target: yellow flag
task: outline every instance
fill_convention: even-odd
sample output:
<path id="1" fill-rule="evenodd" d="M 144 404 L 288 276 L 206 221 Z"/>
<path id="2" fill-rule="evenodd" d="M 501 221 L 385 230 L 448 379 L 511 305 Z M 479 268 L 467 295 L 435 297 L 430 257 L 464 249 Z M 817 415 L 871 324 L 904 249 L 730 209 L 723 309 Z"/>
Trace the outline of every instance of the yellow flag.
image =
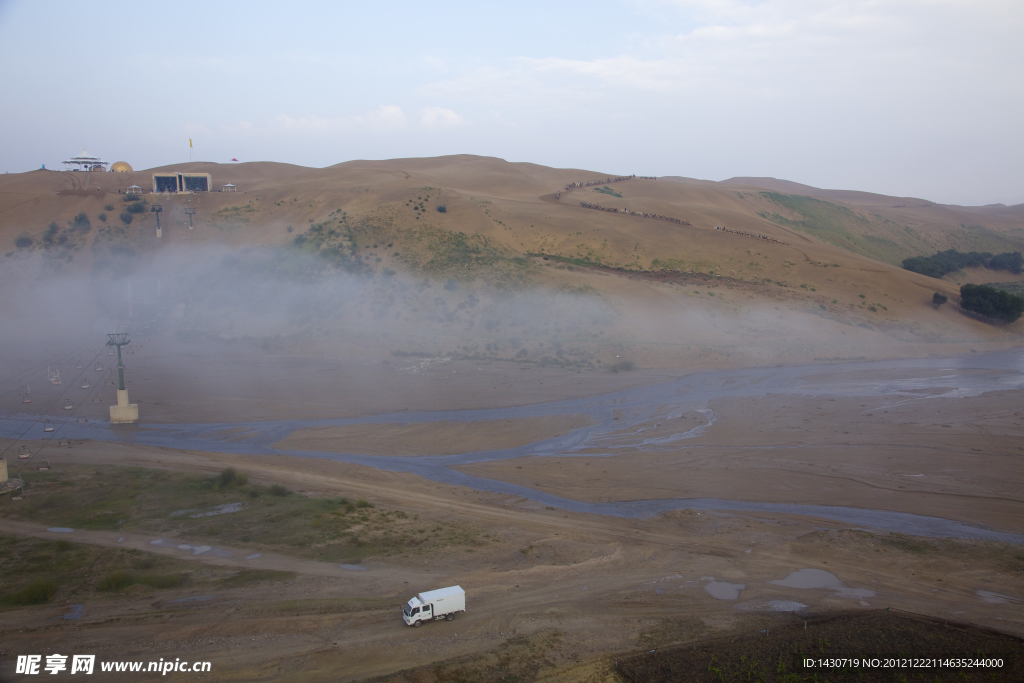
<path id="1" fill-rule="evenodd" d="M 190 144 L 190 148 L 193 148 L 192 139 L 190 138 L 189 140 Z"/>

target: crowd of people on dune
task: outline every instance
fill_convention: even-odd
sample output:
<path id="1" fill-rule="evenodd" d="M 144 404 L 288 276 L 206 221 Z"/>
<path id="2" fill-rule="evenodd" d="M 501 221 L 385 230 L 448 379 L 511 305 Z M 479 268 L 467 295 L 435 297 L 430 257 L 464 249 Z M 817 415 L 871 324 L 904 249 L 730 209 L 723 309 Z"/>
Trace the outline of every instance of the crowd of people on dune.
<path id="1" fill-rule="evenodd" d="M 769 236 L 761 234 L 756 234 L 733 230 L 719 226 L 716 226 L 716 230 L 742 236 L 758 239 L 769 242 L 788 246 L 789 244 L 781 241 Z"/>
<path id="2" fill-rule="evenodd" d="M 638 212 L 628 210 L 628 208 L 621 209 L 604 207 L 597 204 L 581 201 L 580 205 L 584 208 L 615 213 L 621 213 L 634 216 L 668 221 L 680 225 L 691 226 L 691 223 L 675 218 L 654 213 Z"/>

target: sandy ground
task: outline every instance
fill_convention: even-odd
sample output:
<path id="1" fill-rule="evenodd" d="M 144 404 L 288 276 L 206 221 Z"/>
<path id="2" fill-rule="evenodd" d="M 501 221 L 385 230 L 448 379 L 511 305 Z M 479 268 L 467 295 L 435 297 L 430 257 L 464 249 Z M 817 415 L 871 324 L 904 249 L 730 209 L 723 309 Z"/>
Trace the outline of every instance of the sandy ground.
<path id="1" fill-rule="evenodd" d="M 948 518 L 1019 533 L 1024 529 L 1024 445 L 1024 391 L 1006 391 L 959 399 L 919 397 L 833 398 L 775 395 L 758 398 L 714 400 L 708 405 L 720 417 L 699 436 L 663 447 L 591 449 L 592 453 L 611 454 L 607 457 L 529 457 L 459 466 L 466 473 L 523 485 L 576 500 L 609 501 L 657 498 L 702 498 L 832 505 L 892 510 Z M 684 430 L 700 419 L 684 414 L 682 428 L 665 424 L 664 429 Z"/>
<path id="2" fill-rule="evenodd" d="M 270 552 L 246 561 L 251 549 L 226 539 L 207 541 L 233 553 L 233 558 L 179 555 L 194 562 L 292 570 L 299 576 L 284 583 L 214 591 L 209 599 L 179 602 L 196 591 L 143 592 L 90 599 L 79 621 L 62 620 L 69 604 L 0 611 L 0 635 L 6 652 L 90 651 L 106 659 L 150 660 L 168 656 L 213 661 L 213 680 L 354 680 L 495 649 L 514 638 L 558 631 L 560 643 L 548 653 L 539 680 L 608 680 L 604 658 L 611 653 L 750 630 L 771 623 L 774 605 L 798 603 L 806 613 L 892 607 L 1024 634 L 1024 572 L 1019 549 L 971 541 L 926 542 L 847 530 L 835 522 L 793 515 L 675 512 L 637 521 L 555 510 L 521 499 L 437 484 L 409 475 L 314 459 L 198 453 L 131 445 L 89 443 L 43 450 L 56 469 L 64 462 L 127 465 L 213 473 L 230 464 L 257 481 L 278 482 L 304 493 L 358 496 L 432 519 L 471 520 L 495 539 L 472 549 L 423 549 L 400 556 L 368 559 L 362 572 Z M 1019 392 L 1000 392 L 960 401 L 970 409 L 951 416 L 942 399 L 923 399 L 898 406 L 776 396 L 711 405 L 720 416 L 710 430 L 681 449 L 601 458 L 524 459 L 472 466 L 581 499 L 618 499 L 664 493 L 776 500 L 780 498 L 904 509 L 1019 530 Z M 411 630 L 400 623 L 397 607 L 417 591 L 458 583 L 467 589 L 468 610 L 454 620 Z M 845 588 L 791 588 L 774 583 L 805 567 L 830 571 Z M 112 546 L 125 534 L 75 531 L 62 539 Z M 33 524 L 13 524 L 4 532 L 54 538 L 55 534 Z M 121 544 L 172 554 L 176 550 L 149 545 L 150 538 L 129 536 Z M 173 543 L 196 543 L 204 539 L 172 538 Z M 755 470 L 757 477 L 739 477 L 740 469 Z"/>

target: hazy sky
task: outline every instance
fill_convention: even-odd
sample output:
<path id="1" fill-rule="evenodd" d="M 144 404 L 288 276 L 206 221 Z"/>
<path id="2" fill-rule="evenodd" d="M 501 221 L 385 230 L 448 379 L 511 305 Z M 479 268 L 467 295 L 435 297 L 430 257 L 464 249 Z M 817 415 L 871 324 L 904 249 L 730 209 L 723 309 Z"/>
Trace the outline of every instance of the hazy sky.
<path id="1" fill-rule="evenodd" d="M 1021 0 L 743 1 L 725 0 L 534 2 L 192 2 L 0 1 L 0 170 L 14 172 L 58 164 L 85 149 L 108 160 L 126 160 L 138 169 L 188 160 L 191 136 L 196 160 L 272 160 L 319 167 L 350 160 L 470 153 L 600 172 L 687 176 L 717 180 L 739 175 L 780 177 L 821 187 L 867 190 L 961 204 L 1024 203 L 1024 4 Z"/>

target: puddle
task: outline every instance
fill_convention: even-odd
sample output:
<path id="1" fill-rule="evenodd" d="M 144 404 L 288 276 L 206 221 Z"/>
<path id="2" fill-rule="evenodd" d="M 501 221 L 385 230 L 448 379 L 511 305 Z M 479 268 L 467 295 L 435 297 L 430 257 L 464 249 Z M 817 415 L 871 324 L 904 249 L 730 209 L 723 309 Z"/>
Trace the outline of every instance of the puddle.
<path id="1" fill-rule="evenodd" d="M 71 611 L 62 616 L 64 620 L 76 620 L 80 619 L 83 614 L 84 610 L 84 604 L 76 604 L 71 606 Z"/>
<path id="2" fill-rule="evenodd" d="M 806 609 L 806 605 L 795 601 L 785 600 L 772 600 L 767 602 L 761 601 L 751 601 L 742 603 L 735 605 L 736 609 L 751 611 L 797 612 Z"/>
<path id="3" fill-rule="evenodd" d="M 707 592 L 717 599 L 724 600 L 734 600 L 738 598 L 741 591 L 745 589 L 745 584 L 738 584 L 726 582 L 712 581 L 704 586 Z"/>
<path id="4" fill-rule="evenodd" d="M 340 567 L 347 570 L 352 571 L 366 571 L 367 567 L 360 565 L 345 564 L 341 564 Z"/>
<path id="5" fill-rule="evenodd" d="M 261 553 L 256 553 L 246 557 L 245 559 L 250 560 L 255 559 L 261 557 Z"/>
<path id="6" fill-rule="evenodd" d="M 194 546 L 187 544 L 181 544 L 176 547 L 180 550 L 189 551 L 194 555 L 200 555 L 209 552 L 213 549 L 211 546 L 201 545 L 203 546 Z"/>
<path id="7" fill-rule="evenodd" d="M 824 570 L 807 568 L 793 572 L 783 580 L 774 580 L 769 583 L 793 588 L 808 589 L 825 589 L 835 591 L 840 597 L 859 598 L 875 597 L 875 592 L 870 590 L 846 587 L 836 576 Z"/>
<path id="8" fill-rule="evenodd" d="M 58 533 L 71 533 L 75 530 L 71 528 L 61 527 L 52 527 L 47 529 L 47 531 Z"/>
<path id="9" fill-rule="evenodd" d="M 985 602 L 996 604 L 1005 604 L 1012 603 L 1019 604 L 1024 602 L 1022 599 L 1006 595 L 978 589 L 975 593 Z"/>

